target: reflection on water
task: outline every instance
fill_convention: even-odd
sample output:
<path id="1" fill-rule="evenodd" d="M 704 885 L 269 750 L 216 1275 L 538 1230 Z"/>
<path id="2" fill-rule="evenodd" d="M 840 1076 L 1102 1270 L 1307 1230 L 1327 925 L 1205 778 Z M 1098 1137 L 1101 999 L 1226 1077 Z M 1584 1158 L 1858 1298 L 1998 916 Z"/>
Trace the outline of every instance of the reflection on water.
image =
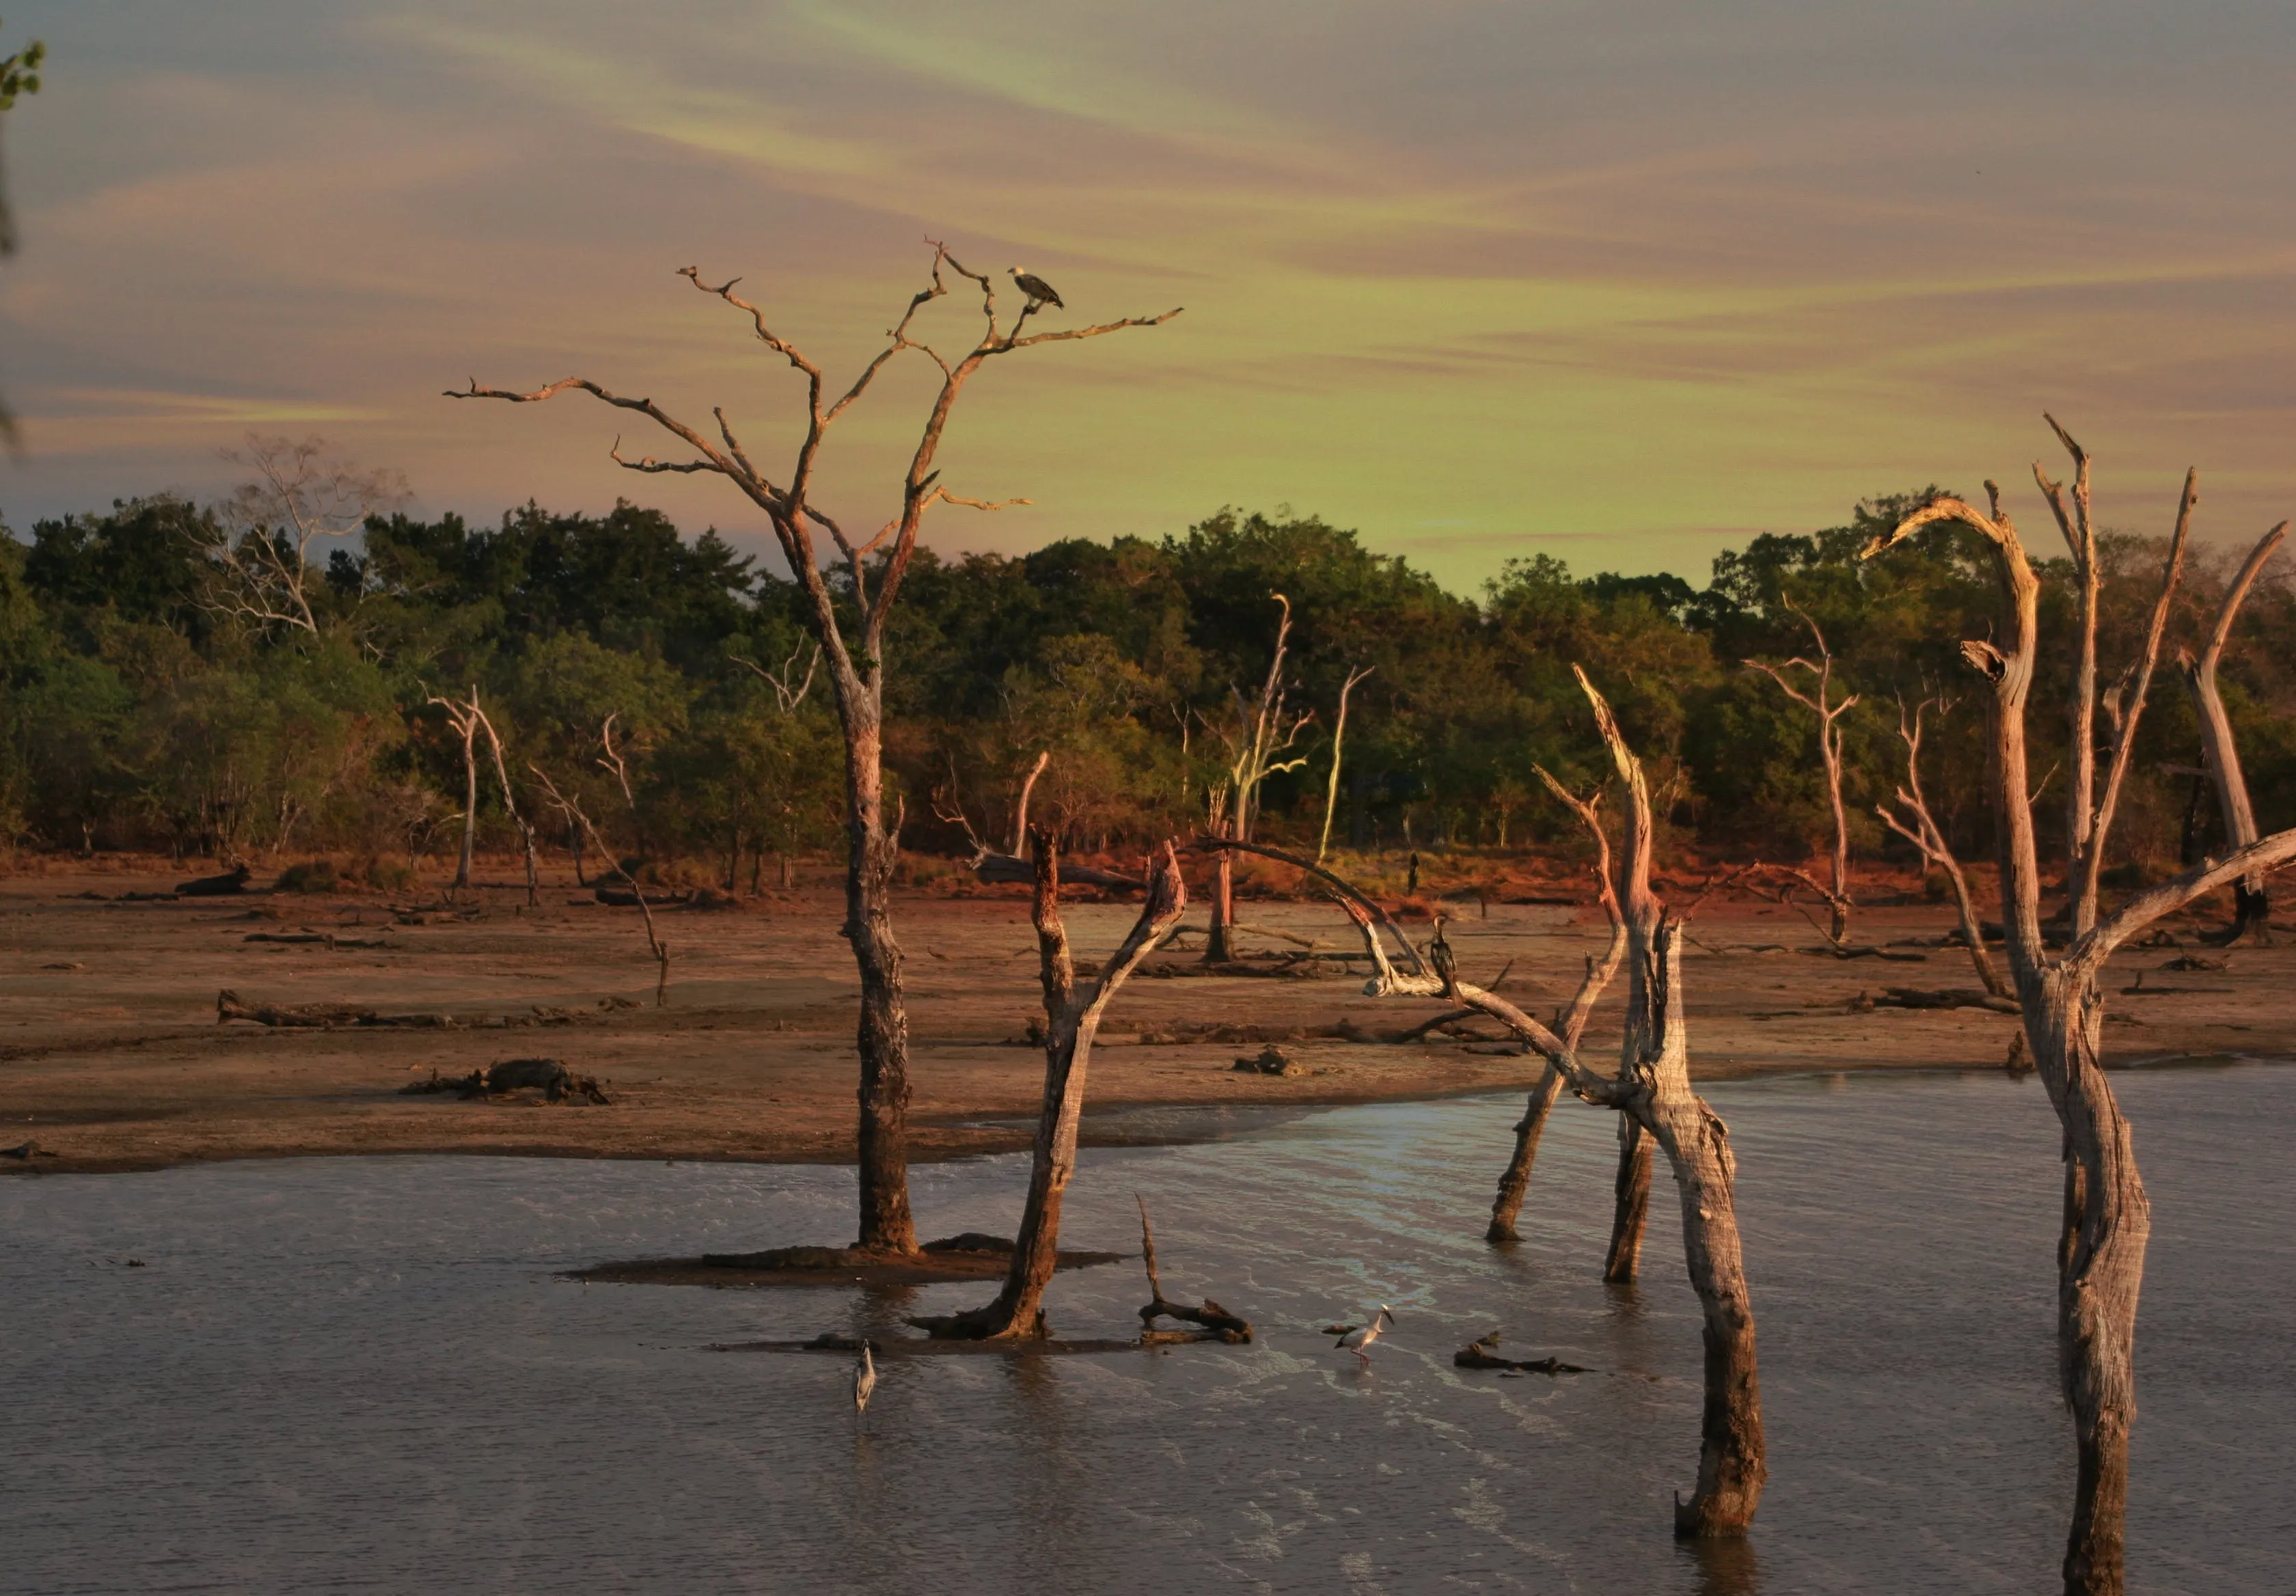
<path id="1" fill-rule="evenodd" d="M 889 1359 L 866 1420 L 855 1422 L 840 1358 L 709 1353 L 708 1344 L 844 1330 L 885 1335 L 986 1295 L 980 1284 L 849 1295 L 573 1285 L 553 1271 L 603 1258 L 845 1239 L 852 1176 L 825 1168 L 454 1158 L 316 1160 L 0 1183 L 0 1591 L 1514 1591 L 1551 1592 L 2026 1592 L 2051 1588 L 2070 1481 L 2070 1436 L 2053 1390 L 2051 1249 L 2057 1137 L 2038 1084 L 1939 1074 L 1745 1082 L 1712 1090 L 1733 1130 L 1760 1329 L 1772 1482 L 1749 1545 L 1685 1550 L 1670 1541 L 1670 1498 L 1694 1478 L 1700 1350 L 1669 1205 L 1656 1204 L 1641 1288 L 1603 1288 L 1611 1127 L 1591 1109 L 1557 1115 L 1516 1248 L 1494 1252 L 1476 1238 L 1520 1103 L 1513 1097 L 1336 1109 L 1187 1146 L 1089 1152 L 1068 1204 L 1065 1240 L 1086 1248 L 1135 1246 L 1134 1191 L 1150 1200 L 1168 1285 L 1248 1312 L 1262 1343 L 1068 1359 Z M 2135 1592 L 2286 1592 L 2296 1510 L 2296 1395 L 2287 1379 L 2296 1176 L 2270 1153 L 2296 1128 L 2296 1070 L 2121 1075 L 2156 1206 L 2130 1526 Z M 935 1232 L 1009 1227 L 1026 1160 L 1010 1158 L 917 1169 L 918 1209 Z M 1135 1265 L 1062 1274 L 1049 1302 L 1060 1334 L 1128 1335 L 1145 1288 Z M 1558 1355 L 1594 1373 L 1510 1378 L 1453 1369 L 1451 1352 L 1495 1327 L 1512 1356 Z M 1365 1372 L 1317 1330 L 1385 1301 L 1399 1318 Z"/>

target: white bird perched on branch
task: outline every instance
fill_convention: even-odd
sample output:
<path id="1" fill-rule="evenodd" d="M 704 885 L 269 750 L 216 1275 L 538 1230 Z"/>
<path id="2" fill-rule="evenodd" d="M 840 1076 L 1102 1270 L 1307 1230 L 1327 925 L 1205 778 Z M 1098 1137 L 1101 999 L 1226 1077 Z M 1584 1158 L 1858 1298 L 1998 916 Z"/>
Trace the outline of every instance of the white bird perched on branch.
<path id="1" fill-rule="evenodd" d="M 1346 1328 L 1335 1343 L 1335 1348 L 1353 1351 L 1362 1364 L 1368 1365 L 1368 1347 L 1382 1335 L 1383 1327 L 1395 1323 L 1395 1317 L 1389 1305 L 1382 1304 L 1365 1326 Z"/>
<path id="2" fill-rule="evenodd" d="M 1015 266 L 1008 269 L 1008 274 L 1013 277 L 1016 286 L 1031 302 L 1031 308 L 1046 303 L 1065 309 L 1064 303 L 1053 287 L 1043 279 Z"/>
<path id="3" fill-rule="evenodd" d="M 861 1345 L 861 1355 L 855 1367 L 852 1387 L 854 1406 L 857 1416 L 865 1412 L 877 1383 L 870 1342 L 864 1340 Z"/>

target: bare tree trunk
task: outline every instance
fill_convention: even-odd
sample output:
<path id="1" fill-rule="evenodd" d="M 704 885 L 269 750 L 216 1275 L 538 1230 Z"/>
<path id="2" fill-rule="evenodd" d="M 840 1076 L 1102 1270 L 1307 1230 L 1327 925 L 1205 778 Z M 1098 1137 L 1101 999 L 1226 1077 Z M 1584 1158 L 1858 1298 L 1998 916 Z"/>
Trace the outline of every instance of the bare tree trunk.
<path id="1" fill-rule="evenodd" d="M 1602 1278 L 1609 1284 L 1630 1284 L 1636 1281 L 1646 1223 L 1652 1176 L 1652 1143 L 1637 1122 L 1622 1115 L 1619 1125 L 1619 1161 L 1614 1181 L 1614 1219 Z"/>
<path id="2" fill-rule="evenodd" d="M 1175 853 L 1169 844 L 1149 867 L 1149 891 L 1134 928 L 1100 976 L 1078 993 L 1070 952 L 1058 905 L 1059 875 L 1055 845 L 1049 832 L 1038 828 L 1032 835 L 1036 879 L 1032 916 L 1037 934 L 1046 1027 L 1045 1087 L 1034 1145 L 1030 1182 L 1007 1278 L 996 1298 L 984 1307 L 949 1316 L 912 1320 L 938 1338 L 963 1339 L 1029 1338 L 1044 1335 L 1042 1297 L 1057 1267 L 1059 1227 L 1065 1189 L 1073 1174 L 1091 1052 L 1101 1017 L 1126 979 L 1179 920 L 1185 909 L 1185 891 Z"/>
<path id="3" fill-rule="evenodd" d="M 1518 1240 L 1517 1222 L 1527 1193 L 1545 1125 L 1564 1085 L 1562 1073 L 1550 1066 L 1530 1094 L 1523 1117 L 1514 1125 L 1515 1140 L 1513 1153 L 1499 1183 L 1485 1240 L 1495 1244 Z"/>
<path id="4" fill-rule="evenodd" d="M 476 805 L 478 800 L 478 776 L 474 746 L 476 722 L 474 718 L 465 720 L 462 726 L 466 785 L 463 828 L 454 888 L 463 889 L 470 888 L 474 848 Z"/>
<path id="5" fill-rule="evenodd" d="M 2236 743 L 2217 683 L 2217 669 L 2239 610 L 2264 567 L 2286 535 L 2288 523 L 2284 521 L 2268 531 L 2247 557 L 2228 589 L 2199 658 L 2181 651 L 2178 662 L 2200 724 L 2205 767 L 2217 791 L 2228 848 L 2243 847 L 2258 840 L 2258 829 Z M 2212 939 L 2228 945 L 2249 937 L 2267 946 L 2270 944 L 2269 904 L 2262 876 L 2259 874 L 2234 883 L 2235 911 L 2234 923 Z"/>
<path id="6" fill-rule="evenodd" d="M 1345 679 L 1339 698 L 1333 732 L 1332 763 L 1327 782 L 1326 799 L 1316 858 L 1319 864 L 1326 858 L 1340 785 L 1344 737 L 1349 696 L 1354 686 L 1373 672 L 1374 667 L 1365 667 L 1359 669 L 1351 669 Z M 1512 1232 L 1512 1216 L 1510 1213 L 1508 1229 Z M 1504 840 L 1504 821 L 1502 826 L 1502 844 Z"/>
<path id="7" fill-rule="evenodd" d="M 1992 639 L 1963 642 L 1964 659 L 1992 684 L 1988 773 L 1997 823 L 2006 947 L 2030 1054 L 2063 1128 L 2064 1219 L 2060 1254 L 2059 1344 L 2062 1393 L 2074 1421 L 2079 1469 L 2062 1576 L 2068 1596 L 2118 1596 L 2124 1587 L 2123 1543 L 2129 1435 L 2135 1414 L 2133 1347 L 2150 1208 L 2134 1158 L 2132 1137 L 2101 1065 L 2102 973 L 2115 947 L 2154 921 L 2226 883 L 2278 867 L 2296 854 L 2296 830 L 2234 848 L 2140 895 L 2101 919 L 2097 888 L 2102 858 L 2180 573 L 2198 482 L 2189 471 L 2143 654 L 2104 700 L 2111 765 L 2100 793 L 2094 766 L 2097 565 L 2087 453 L 2049 418 L 2078 471 L 2070 495 L 2037 464 L 2034 472 L 2070 547 L 2083 600 L 2074 665 L 2072 813 L 2069 815 L 2067 877 L 2071 942 L 2060 958 L 2049 956 L 2040 922 L 2040 880 L 2028 764 L 2026 714 L 2037 663 L 2038 579 L 1991 482 L 1988 512 L 1948 496 L 1932 501 L 1867 547 L 1868 559 L 1935 521 L 1964 522 L 1993 544 L 2007 605 Z"/>
<path id="8" fill-rule="evenodd" d="M 848 918 L 844 930 L 856 959 L 861 988 L 857 1044 L 859 1060 L 857 1152 L 859 1183 L 859 1248 L 911 1254 L 918 1248 L 906 1180 L 907 1028 L 901 975 L 902 954 L 890 923 L 890 888 L 898 847 L 886 828 L 883 798 L 881 709 L 878 692 L 849 676 L 839 658 L 837 699 L 846 716 L 849 817 Z"/>
<path id="9" fill-rule="evenodd" d="M 1950 707 L 1950 700 L 1930 700 L 1915 706 L 1909 716 L 1900 696 L 1899 736 L 1906 753 L 1906 779 L 1894 797 L 1911 822 L 1882 805 L 1874 809 L 1883 823 L 1915 846 L 1927 862 L 1946 872 L 1954 893 L 1961 928 L 1975 970 L 1987 993 L 1996 998 L 2011 999 L 2010 986 L 1990 957 L 1964 872 L 1927 805 L 1919 766 L 1923 713 L 1934 702 L 1942 713 Z"/>
<path id="10" fill-rule="evenodd" d="M 1790 698 L 1812 710 L 1818 717 L 1819 748 L 1833 823 L 1833 842 L 1831 853 L 1830 939 L 1838 948 L 1846 941 L 1849 922 L 1849 837 L 1842 789 L 1843 774 L 1841 717 L 1860 700 L 1854 693 L 1836 702 L 1832 697 L 1832 675 L 1836 659 L 1816 620 L 1786 598 L 1785 602 L 1808 626 L 1817 646 L 1818 663 L 1797 657 L 1778 666 L 1746 659 L 1746 667 L 1767 673 Z M 1797 667 L 1814 678 L 1815 695 L 1805 694 L 1791 684 L 1784 672 Z"/>
<path id="11" fill-rule="evenodd" d="M 1734 1211 L 1734 1165 L 1723 1121 L 1690 1089 L 1684 1019 L 1679 1011 L 1681 927 L 1661 919 L 1644 940 L 1629 909 L 1630 962 L 1630 980 L 1648 983 L 1651 1035 L 1628 1040 L 1646 1060 L 1636 1071 L 1648 1096 L 1638 1116 L 1667 1155 L 1677 1181 L 1683 1215 L 1686 1264 L 1703 1313 L 1704 1392 L 1699 1478 L 1691 1501 L 1676 1502 L 1676 1534 L 1686 1539 L 1742 1535 L 1751 1526 L 1767 1476 L 1766 1445 L 1760 1407 L 1755 1326 Z M 1630 998 L 1630 1016 L 1644 1006 Z"/>
<path id="12" fill-rule="evenodd" d="M 1224 962 L 1236 959 L 1238 951 L 1234 937 L 1233 855 L 1224 851 L 1218 856 L 1209 915 L 1206 946 L 1201 959 L 1206 962 Z"/>

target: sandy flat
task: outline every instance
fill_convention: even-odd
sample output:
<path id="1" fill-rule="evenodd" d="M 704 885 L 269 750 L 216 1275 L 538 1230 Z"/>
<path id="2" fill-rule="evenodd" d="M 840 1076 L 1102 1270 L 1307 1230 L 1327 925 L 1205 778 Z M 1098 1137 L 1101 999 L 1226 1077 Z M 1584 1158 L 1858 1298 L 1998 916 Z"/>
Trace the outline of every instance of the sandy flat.
<path id="1" fill-rule="evenodd" d="M 463 900 L 478 914 L 406 916 L 376 895 L 122 902 L 123 893 L 165 891 L 175 875 L 23 874 L 0 883 L 0 1149 L 33 1140 L 56 1158 L 0 1158 L 0 1171 L 126 1170 L 201 1159 L 340 1153 L 448 1152 L 775 1161 L 847 1160 L 853 1146 L 855 979 L 830 882 L 740 911 L 672 911 L 662 921 L 675 955 L 668 1006 L 652 1005 L 653 970 L 636 912 L 595 905 L 570 879 L 555 879 L 531 910 L 504 869 Z M 1242 1034 L 1176 1040 L 1207 1026 L 1389 1035 L 1439 1013 L 1439 1003 L 1363 997 L 1361 967 L 1308 978 L 1159 978 L 1197 959 L 1164 954 L 1116 999 L 1090 1069 L 1093 1107 L 1343 1104 L 1528 1087 L 1541 1067 L 1496 1035 L 1435 1035 L 1403 1045 L 1319 1035 L 1281 1043 L 1304 1073 L 1281 1078 L 1232 1068 L 1260 1045 Z M 2015 1027 L 2011 1017 L 1975 1009 L 1862 1008 L 1889 986 L 1973 987 L 1966 954 L 1935 945 L 1950 916 L 1926 904 L 1861 913 L 1857 938 L 1923 958 L 1894 962 L 1811 956 L 1818 940 L 1797 913 L 1768 904 L 1707 904 L 1685 962 L 1695 1071 L 1708 1079 L 1764 1071 L 2000 1066 Z M 931 1158 L 1022 1147 L 1041 1090 L 1042 1054 L 1024 1041 L 1038 1000 L 1026 902 L 1016 887 L 962 897 L 913 895 L 898 904 L 912 1025 L 913 1153 Z M 2115 965 L 2106 1038 L 2113 1062 L 2296 1054 L 2296 946 L 2233 950 L 2221 970 L 2164 970 L 2179 956 L 2217 957 L 2188 918 L 2169 926 L 2180 946 L 2124 951 Z M 1554 903 L 1465 904 L 1449 931 L 1466 978 L 1486 982 L 1511 962 L 1505 994 L 1540 1013 L 1565 1002 L 1604 933 L 1590 910 Z M 402 1094 L 408 1083 L 538 1054 L 610 1082 L 611 1108 Z M 216 1020 L 217 993 L 228 986 L 252 1002 L 349 1003 L 390 1014 L 445 1014 L 453 1028 L 277 1029 Z M 1352 949 L 1351 929 L 1328 904 L 1266 902 L 1247 907 L 1249 921 Z M 1080 958 L 1112 948 L 1136 911 L 1113 902 L 1075 905 L 1068 917 Z M 1607 1039 L 1620 996 L 1613 992 L 1589 1035 Z M 307 930 L 337 942 L 249 941 Z M 1290 950 L 1291 944 L 1247 936 L 1247 947 Z M 1121 1115 L 1090 1136 L 1124 1137 Z"/>

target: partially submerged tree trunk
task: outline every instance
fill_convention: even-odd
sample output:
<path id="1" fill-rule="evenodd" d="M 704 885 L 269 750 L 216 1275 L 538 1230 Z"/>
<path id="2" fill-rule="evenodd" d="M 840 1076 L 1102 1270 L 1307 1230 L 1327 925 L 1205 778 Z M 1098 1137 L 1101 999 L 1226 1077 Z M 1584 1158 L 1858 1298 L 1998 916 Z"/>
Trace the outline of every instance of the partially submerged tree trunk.
<path id="1" fill-rule="evenodd" d="M 1357 924 L 1375 971 L 1366 995 L 1443 996 L 1491 1016 L 1548 1061 L 1578 1096 L 1630 1117 L 1669 1159 L 1682 1202 L 1686 1265 L 1704 1317 L 1705 1387 L 1699 1481 L 1689 1502 L 1677 1502 L 1674 1530 L 1685 1539 L 1742 1536 L 1751 1525 L 1767 1475 L 1754 1322 L 1734 1211 L 1734 1166 L 1723 1122 L 1691 1089 L 1680 972 L 1681 928 L 1650 888 L 1654 828 L 1646 780 L 1601 694 L 1577 671 L 1629 799 L 1626 844 L 1612 892 L 1622 908 L 1630 986 L 1619 1073 L 1609 1076 L 1584 1067 L 1571 1044 L 1529 1014 L 1488 991 L 1433 973 L 1390 919 L 1361 893 L 1311 862 L 1250 844 L 1250 850 L 1279 858 L 1336 885 L 1341 906 Z M 1410 975 L 1395 970 L 1379 933 L 1391 931 L 1415 969 Z"/>
<path id="2" fill-rule="evenodd" d="M 1560 1040 L 1575 1053 L 1595 1005 L 1619 968 L 1626 949 L 1625 928 L 1612 885 L 1611 849 L 1598 814 L 1599 792 L 1583 801 L 1572 794 L 1543 767 L 1535 767 L 1550 791 L 1573 812 L 1595 845 L 1598 895 L 1611 926 L 1611 939 L 1600 961 L 1589 954 L 1582 984 L 1562 1023 Z M 1529 1099 L 1523 1118 L 1516 1125 L 1514 1148 L 1499 1183 L 1485 1240 L 1494 1244 L 1513 1243 L 1546 1122 L 1565 1083 L 1562 1069 L 1551 1063 Z M 1646 1152 L 1642 1160 L 1640 1209 L 1646 1205 L 1648 1159 Z M 1640 1228 L 1638 1220 L 1635 1231 L 1638 1250 Z M 1632 1276 L 1632 1260 L 1628 1260 L 1627 1279 Z M 1619 1246 L 1614 1233 L 1612 1254 Z"/>
<path id="3" fill-rule="evenodd" d="M 1632 1284 L 1637 1277 L 1641 1249 L 1646 1224 L 1652 1163 L 1652 1144 L 1636 1120 L 1622 1116 L 1619 1124 L 1619 1161 L 1614 1178 L 1614 1215 L 1602 1278 L 1606 1284 Z"/>
<path id="4" fill-rule="evenodd" d="M 721 474 L 767 516 L 791 573 L 805 592 L 801 617 L 825 661 L 844 738 L 848 807 L 847 937 L 859 978 L 859 1248 L 890 1254 L 914 1255 L 917 1244 L 906 1181 L 907 1036 L 899 946 L 891 928 L 889 891 L 898 849 L 898 825 L 887 814 L 882 771 L 885 629 L 927 511 L 941 500 L 988 511 L 1028 500 L 985 501 L 958 495 L 943 484 L 936 461 L 947 422 L 965 385 L 988 360 L 1026 348 L 1160 324 L 1181 312 L 1025 334 L 1026 323 L 1049 302 L 1030 298 L 1006 325 L 999 317 L 993 279 L 966 269 L 936 241 L 930 284 L 915 294 L 882 348 L 840 397 L 831 397 L 822 369 L 769 326 L 762 308 L 734 293 L 734 281 L 711 288 L 691 266 L 680 271 L 699 291 L 718 298 L 747 317 L 757 340 L 805 378 L 808 394 L 807 420 L 786 478 L 777 482 L 757 467 L 718 409 L 715 441 L 651 401 L 618 395 L 587 379 L 570 378 L 530 392 L 471 387 L 449 395 L 530 404 L 577 389 L 613 407 L 644 414 L 692 452 L 683 460 L 611 458 L 634 472 Z M 899 512 L 881 530 L 857 541 L 809 499 L 825 434 L 897 356 L 922 349 L 943 375 L 901 485 Z M 960 355 L 946 357 L 910 334 L 919 310 L 947 293 L 945 269 L 979 287 L 983 329 L 976 344 Z M 816 528 L 828 533 L 846 567 L 842 591 L 830 586 L 815 544 Z M 840 604 L 854 614 L 849 639 Z"/>
<path id="5" fill-rule="evenodd" d="M 2187 472 L 2165 571 L 2141 656 L 2103 700 L 2110 759 L 2100 793 L 2093 754 L 2072 760 L 2067 871 L 2069 945 L 2053 960 L 2043 939 L 2039 869 L 2029 770 L 2025 714 L 2037 666 L 2038 579 L 1991 481 L 1988 512 L 1945 496 L 1920 509 L 1865 551 L 1868 559 L 1931 523 L 1961 522 L 1990 543 L 2005 588 L 2006 614 L 1993 640 L 1964 642 L 1963 655 L 1992 688 L 1990 781 L 1999 837 L 2005 945 L 2030 1052 L 2063 1128 L 2064 1208 L 2060 1252 L 2059 1344 L 2061 1387 L 2074 1423 L 2079 1469 L 2062 1580 L 2069 1596 L 2119 1596 L 2124 1587 L 2124 1532 L 2129 1436 L 2136 1412 L 2133 1338 L 2151 1217 L 2129 1133 L 2102 1064 L 2103 974 L 2114 948 L 2153 921 L 2226 883 L 2279 867 L 2296 855 L 2296 830 L 2234 848 L 2133 898 L 2110 917 L 2100 917 L 2100 868 L 2181 569 L 2197 491 L 2197 472 Z M 2037 464 L 2034 471 L 2071 552 L 2081 596 L 2070 714 L 2074 749 L 2096 749 L 2096 627 L 2100 586 L 2087 453 L 2049 418 L 2077 470 L 2070 495 Z"/>
<path id="6" fill-rule="evenodd" d="M 1185 888 L 1171 845 L 1150 866 L 1148 892 L 1136 924 L 1098 975 L 1079 991 L 1058 902 L 1060 880 L 1055 844 L 1042 828 L 1031 836 L 1037 872 L 1033 906 L 1046 1020 L 1045 1090 L 1033 1149 L 1031 1177 L 1007 1279 L 996 1299 L 980 1308 L 945 1317 L 912 1320 L 939 1339 L 1003 1339 L 1042 1337 L 1045 1333 L 1041 1303 L 1055 1269 L 1062 1199 L 1076 1165 L 1078 1129 L 1093 1045 L 1102 1017 L 1122 985 L 1185 911 Z"/>
<path id="7" fill-rule="evenodd" d="M 2257 841 L 2258 831 L 2237 746 L 2217 683 L 2218 666 L 2240 609 L 2264 567 L 2284 537 L 2289 525 L 2284 520 L 2269 530 L 2249 554 L 2228 588 L 2198 659 L 2188 651 L 2180 651 L 2178 662 L 2200 725 L 2205 769 L 2217 791 L 2227 847 L 2241 847 Z M 2235 912 L 2233 924 L 2210 940 L 2227 945 L 2251 937 L 2261 945 L 2270 945 L 2269 903 L 2261 873 L 2234 882 Z"/>

